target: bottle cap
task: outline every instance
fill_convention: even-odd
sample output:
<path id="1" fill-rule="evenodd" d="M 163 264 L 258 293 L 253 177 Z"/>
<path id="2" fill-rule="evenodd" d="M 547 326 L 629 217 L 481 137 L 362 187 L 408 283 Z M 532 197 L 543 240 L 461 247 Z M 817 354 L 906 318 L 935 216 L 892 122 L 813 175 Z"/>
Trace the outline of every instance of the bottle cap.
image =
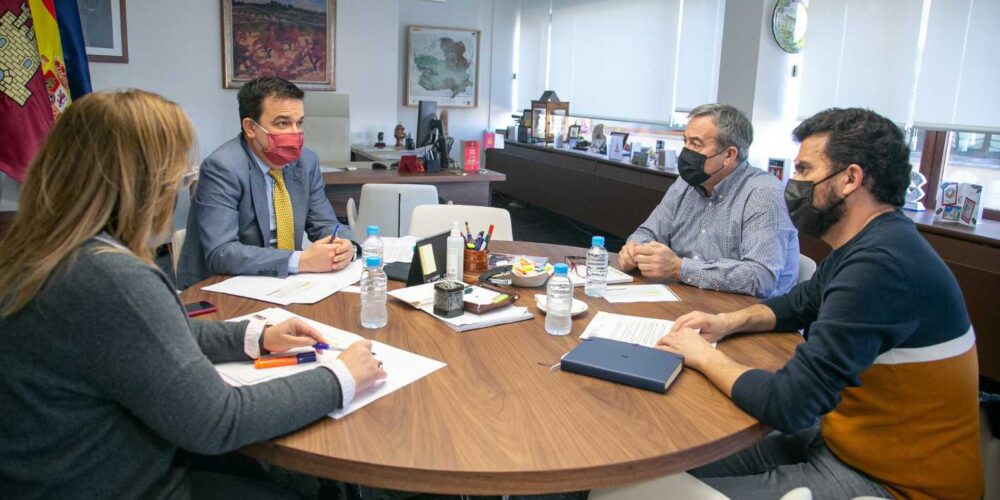
<path id="1" fill-rule="evenodd" d="M 568 266 L 564 263 L 558 263 L 554 265 L 554 274 L 557 275 L 567 275 L 568 271 Z"/>
<path id="2" fill-rule="evenodd" d="M 367 233 L 369 236 L 378 235 L 380 231 L 379 226 L 375 225 L 371 225 L 367 227 Z"/>
<path id="3" fill-rule="evenodd" d="M 603 247 L 605 243 L 605 238 L 602 236 L 593 236 L 592 239 L 592 246 L 599 246 Z"/>

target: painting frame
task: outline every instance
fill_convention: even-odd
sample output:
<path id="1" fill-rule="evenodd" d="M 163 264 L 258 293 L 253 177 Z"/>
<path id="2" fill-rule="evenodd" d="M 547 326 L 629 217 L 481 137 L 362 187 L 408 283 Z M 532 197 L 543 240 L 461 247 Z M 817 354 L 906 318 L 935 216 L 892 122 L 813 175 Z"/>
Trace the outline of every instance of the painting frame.
<path id="1" fill-rule="evenodd" d="M 100 30 L 102 35 L 110 37 L 112 47 L 93 46 L 87 43 L 85 49 L 88 62 L 129 63 L 128 52 L 126 0 L 90 0 L 104 5 L 109 13 L 110 25 L 101 25 L 92 13 L 92 9 L 87 6 L 87 0 L 77 0 L 77 5 L 85 41 L 93 30 Z"/>
<path id="2" fill-rule="evenodd" d="M 480 76 L 480 63 L 481 31 L 469 28 L 457 28 L 415 25 L 408 25 L 407 30 L 407 45 L 404 62 L 405 70 L 403 106 L 416 107 L 420 100 L 429 100 L 436 101 L 438 107 L 447 107 L 473 109 L 478 107 Z M 417 78 L 413 69 L 416 65 L 414 52 L 415 48 L 414 37 L 421 35 L 433 36 L 436 34 L 449 35 L 462 42 L 467 42 L 471 37 L 475 40 L 473 57 L 475 61 L 469 61 L 469 65 L 472 69 L 472 97 L 466 95 L 449 97 L 432 93 L 436 91 L 414 92 L 415 85 L 414 78 Z"/>
<path id="3" fill-rule="evenodd" d="M 324 21 L 325 31 L 324 43 L 325 51 L 321 56 L 325 64 L 325 70 L 321 72 L 323 79 L 303 79 L 278 71 L 268 71 L 268 68 L 259 68 L 248 76 L 241 76 L 234 65 L 235 61 L 233 41 L 234 41 L 234 29 L 239 29 L 234 24 L 234 3 L 240 3 L 242 0 L 220 0 L 221 6 L 222 40 L 223 55 L 222 59 L 223 71 L 223 89 L 238 89 L 253 79 L 262 76 L 276 76 L 287 79 L 303 90 L 336 91 L 335 65 L 336 59 L 336 0 L 325 0 L 326 16 Z M 298 55 L 302 56 L 301 51 Z"/>

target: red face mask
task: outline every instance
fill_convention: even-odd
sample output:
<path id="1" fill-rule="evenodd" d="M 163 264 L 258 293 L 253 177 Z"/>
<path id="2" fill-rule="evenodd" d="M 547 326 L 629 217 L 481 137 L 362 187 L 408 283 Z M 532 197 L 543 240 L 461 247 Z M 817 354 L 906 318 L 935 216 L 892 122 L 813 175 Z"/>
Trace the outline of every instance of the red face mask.
<path id="1" fill-rule="evenodd" d="M 268 139 L 266 147 L 262 147 L 262 151 L 266 159 L 270 162 L 277 165 L 284 165 L 296 161 L 300 156 L 304 141 L 304 134 L 301 132 L 276 134 L 270 133 L 257 123 L 253 122 L 256 125 L 264 132 Z"/>

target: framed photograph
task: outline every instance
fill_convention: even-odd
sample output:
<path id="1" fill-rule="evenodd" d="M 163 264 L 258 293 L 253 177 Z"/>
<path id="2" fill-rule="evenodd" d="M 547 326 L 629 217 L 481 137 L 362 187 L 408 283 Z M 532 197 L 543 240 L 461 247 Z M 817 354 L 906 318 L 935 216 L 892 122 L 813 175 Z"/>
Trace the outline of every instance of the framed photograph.
<path id="1" fill-rule="evenodd" d="M 126 26 L 126 7 L 125 0 L 76 0 L 80 16 L 82 29 L 86 47 L 87 61 L 94 62 L 128 63 L 127 31 Z"/>
<path id="2" fill-rule="evenodd" d="M 629 134 L 621 132 L 611 132 L 607 145 L 607 151 L 608 159 L 612 161 L 624 161 L 626 154 L 626 144 Z"/>
<path id="3" fill-rule="evenodd" d="M 404 105 L 415 106 L 422 100 L 436 101 L 439 107 L 455 107 L 474 108 L 478 106 L 478 85 L 480 30 L 412 26 L 408 26 L 408 45 L 406 55 L 406 73 Z"/>
<path id="4" fill-rule="evenodd" d="M 581 130 L 581 126 L 577 124 L 569 125 L 568 132 L 568 138 L 573 139 L 579 139 Z"/>
<path id="5" fill-rule="evenodd" d="M 267 2 L 256 0 L 222 0 L 223 62 L 223 87 L 229 89 L 239 88 L 245 83 L 262 76 L 277 76 L 291 81 L 304 90 L 335 90 L 335 36 L 336 0 L 271 0 Z"/>
<path id="6" fill-rule="evenodd" d="M 961 215 L 961 219 L 964 223 L 969 224 L 974 224 L 974 218 L 976 211 L 977 201 L 970 198 L 965 198 Z"/>

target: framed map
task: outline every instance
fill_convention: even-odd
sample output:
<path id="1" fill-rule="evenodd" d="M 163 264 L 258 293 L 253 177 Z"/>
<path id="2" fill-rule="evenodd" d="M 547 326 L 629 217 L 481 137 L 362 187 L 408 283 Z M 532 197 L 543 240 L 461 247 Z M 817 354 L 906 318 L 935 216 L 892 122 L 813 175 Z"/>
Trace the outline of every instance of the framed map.
<path id="1" fill-rule="evenodd" d="M 408 46 L 406 58 L 406 75 L 404 105 L 415 106 L 422 100 L 436 101 L 439 107 L 462 107 L 473 108 L 478 106 L 478 76 L 480 31 L 476 30 L 410 26 L 408 30 Z"/>
<path id="2" fill-rule="evenodd" d="M 334 55 L 336 0 L 222 0 L 224 89 L 240 88 L 246 82 L 262 76 L 277 76 L 291 81 L 304 90 L 335 90 Z"/>

